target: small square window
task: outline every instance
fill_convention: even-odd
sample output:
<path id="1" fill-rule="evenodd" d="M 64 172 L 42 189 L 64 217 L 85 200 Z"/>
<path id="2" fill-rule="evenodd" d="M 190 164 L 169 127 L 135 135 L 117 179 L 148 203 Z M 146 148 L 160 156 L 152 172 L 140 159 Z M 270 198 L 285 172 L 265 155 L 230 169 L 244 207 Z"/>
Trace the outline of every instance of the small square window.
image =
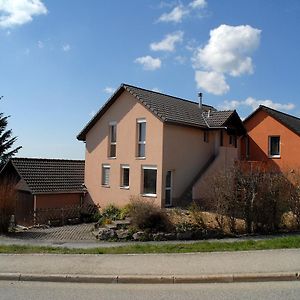
<path id="1" fill-rule="evenodd" d="M 110 172 L 110 165 L 102 165 L 102 182 L 101 182 L 103 186 L 109 186 Z"/>
<path id="2" fill-rule="evenodd" d="M 129 166 L 125 165 L 122 165 L 121 168 L 121 187 L 125 188 L 129 188 L 129 180 L 130 170 Z"/>
<path id="3" fill-rule="evenodd" d="M 272 157 L 280 157 L 280 136 L 269 136 L 269 156 Z"/>

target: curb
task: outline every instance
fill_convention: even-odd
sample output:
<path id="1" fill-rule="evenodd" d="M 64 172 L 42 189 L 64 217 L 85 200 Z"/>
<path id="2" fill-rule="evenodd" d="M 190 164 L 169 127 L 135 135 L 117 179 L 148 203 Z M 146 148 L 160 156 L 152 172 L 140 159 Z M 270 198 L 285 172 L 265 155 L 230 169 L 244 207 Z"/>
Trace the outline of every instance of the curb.
<path id="1" fill-rule="evenodd" d="M 182 275 L 170 276 L 138 275 L 97 275 L 49 274 L 31 274 L 9 273 L 0 273 L 0 281 L 28 281 L 51 282 L 88 283 L 102 283 L 109 284 L 107 283 L 124 284 L 172 284 L 205 283 L 212 283 L 255 282 L 287 281 L 300 281 L 300 274 L 292 272 L 282 272 L 280 273 L 252 273 L 232 274 L 202 275 L 188 276 Z"/>

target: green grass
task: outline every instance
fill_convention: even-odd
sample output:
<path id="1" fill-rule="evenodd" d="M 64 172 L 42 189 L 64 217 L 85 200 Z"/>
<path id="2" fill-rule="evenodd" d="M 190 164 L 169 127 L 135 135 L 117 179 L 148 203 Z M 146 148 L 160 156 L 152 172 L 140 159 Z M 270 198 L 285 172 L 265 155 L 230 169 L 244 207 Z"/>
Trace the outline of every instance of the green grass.
<path id="1" fill-rule="evenodd" d="M 100 247 L 88 249 L 74 249 L 55 247 L 31 246 L 9 245 L 4 245 L 0 246 L 0 253 L 16 253 L 20 254 L 33 253 L 71 254 L 122 254 L 145 253 L 177 253 L 200 252 L 229 251 L 263 250 L 268 249 L 279 249 L 300 248 L 300 236 L 293 236 L 291 237 L 273 238 L 269 239 L 259 240 L 238 241 L 234 242 L 198 242 L 190 244 L 185 244 L 181 243 L 175 244 L 146 244 L 130 245 L 106 248 Z"/>

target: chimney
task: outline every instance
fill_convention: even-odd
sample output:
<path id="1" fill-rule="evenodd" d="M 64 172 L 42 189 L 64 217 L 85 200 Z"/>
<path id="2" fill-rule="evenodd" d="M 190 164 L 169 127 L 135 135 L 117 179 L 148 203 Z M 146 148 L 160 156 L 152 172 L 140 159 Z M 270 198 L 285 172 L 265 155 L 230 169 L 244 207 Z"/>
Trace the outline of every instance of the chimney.
<path id="1" fill-rule="evenodd" d="M 202 96 L 203 96 L 202 92 L 200 92 L 198 93 L 199 101 L 199 108 L 202 109 Z"/>

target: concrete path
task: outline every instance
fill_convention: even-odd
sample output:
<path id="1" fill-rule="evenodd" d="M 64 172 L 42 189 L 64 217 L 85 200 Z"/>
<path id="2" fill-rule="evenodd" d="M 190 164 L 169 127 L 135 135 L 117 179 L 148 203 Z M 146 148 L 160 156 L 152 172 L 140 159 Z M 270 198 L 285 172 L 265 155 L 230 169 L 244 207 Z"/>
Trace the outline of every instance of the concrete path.
<path id="1" fill-rule="evenodd" d="M 273 279 L 279 277 L 291 280 L 297 280 L 300 269 L 300 250 L 296 249 L 274 250 L 231 252 L 197 253 L 181 254 L 147 254 L 113 255 L 68 255 L 46 254 L 0 254 L 0 278 L 5 279 L 5 275 L 12 275 L 11 279 L 43 280 L 55 281 L 62 277 L 65 282 L 67 277 L 89 282 L 94 279 L 98 283 L 100 278 L 107 278 L 106 282 L 123 282 L 133 282 L 144 282 L 153 279 L 163 282 L 174 283 L 176 278 L 180 278 L 181 282 L 187 282 L 183 279 L 195 279 L 194 282 L 198 282 L 201 278 L 206 280 L 210 278 L 223 282 L 234 281 L 234 277 L 241 281 L 245 278 L 266 278 L 273 274 Z"/>

